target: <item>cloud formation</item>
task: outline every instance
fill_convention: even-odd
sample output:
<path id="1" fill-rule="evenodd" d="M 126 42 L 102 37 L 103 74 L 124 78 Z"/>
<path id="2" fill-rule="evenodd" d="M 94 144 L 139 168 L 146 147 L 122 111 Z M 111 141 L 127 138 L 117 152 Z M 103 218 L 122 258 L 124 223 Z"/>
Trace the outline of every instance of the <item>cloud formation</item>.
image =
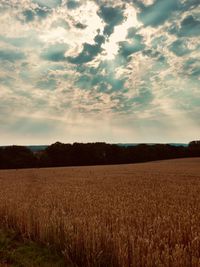
<path id="1" fill-rule="evenodd" d="M 0 61 L 0 115 L 2 143 L 49 143 L 59 140 L 66 142 L 79 141 L 138 142 L 185 142 L 198 138 L 200 127 L 199 119 L 200 111 L 200 46 L 199 42 L 200 32 L 200 5 L 198 0 L 137 0 L 133 1 L 119 0 L 82 0 L 1 0 L 0 5 Z"/>

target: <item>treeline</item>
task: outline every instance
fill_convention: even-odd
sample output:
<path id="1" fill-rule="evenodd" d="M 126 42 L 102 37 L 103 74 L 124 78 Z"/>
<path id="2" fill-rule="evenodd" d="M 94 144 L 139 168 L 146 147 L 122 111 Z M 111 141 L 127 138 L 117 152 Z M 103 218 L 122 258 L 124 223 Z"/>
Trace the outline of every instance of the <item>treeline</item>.
<path id="1" fill-rule="evenodd" d="M 47 147 L 45 150 L 37 152 L 32 152 L 29 148 L 22 146 L 9 146 L 0 148 L 0 169 L 23 168 L 46 167 L 72 166 L 91 165 L 114 164 L 134 163 L 175 158 L 192 157 L 200 157 L 200 141 L 191 141 L 187 147 L 181 146 L 175 146 L 167 144 L 157 144 L 153 145 L 141 144 L 134 146 L 125 147 L 111 144 L 101 143 L 89 143 L 85 144 L 81 143 L 65 144 L 57 142 Z"/>

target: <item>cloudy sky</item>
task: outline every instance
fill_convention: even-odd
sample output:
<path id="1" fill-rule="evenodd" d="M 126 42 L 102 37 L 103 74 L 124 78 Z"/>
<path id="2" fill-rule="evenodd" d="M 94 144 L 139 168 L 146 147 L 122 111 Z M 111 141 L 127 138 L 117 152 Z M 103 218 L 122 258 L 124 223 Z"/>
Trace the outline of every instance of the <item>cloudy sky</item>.
<path id="1" fill-rule="evenodd" d="M 123 142 L 187 142 L 200 137 L 200 0 L 61 0 L 0 0 L 0 144 L 48 144 L 56 141 L 69 142 L 79 141 L 86 142 L 90 141 Z"/>

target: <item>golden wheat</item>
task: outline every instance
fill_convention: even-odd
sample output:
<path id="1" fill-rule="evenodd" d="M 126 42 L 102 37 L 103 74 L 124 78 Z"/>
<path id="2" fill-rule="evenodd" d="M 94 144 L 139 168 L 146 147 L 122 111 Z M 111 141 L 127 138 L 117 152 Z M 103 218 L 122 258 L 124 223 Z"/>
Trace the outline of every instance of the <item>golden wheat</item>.
<path id="1" fill-rule="evenodd" d="M 53 244 L 55 248 L 61 251 L 66 258 L 77 266 L 100 267 L 200 267 L 200 159 L 181 159 L 141 164 L 129 165 L 60 168 L 13 170 L 0 170 L 0 223 L 5 226 L 16 229 L 23 235 L 46 245 Z"/>

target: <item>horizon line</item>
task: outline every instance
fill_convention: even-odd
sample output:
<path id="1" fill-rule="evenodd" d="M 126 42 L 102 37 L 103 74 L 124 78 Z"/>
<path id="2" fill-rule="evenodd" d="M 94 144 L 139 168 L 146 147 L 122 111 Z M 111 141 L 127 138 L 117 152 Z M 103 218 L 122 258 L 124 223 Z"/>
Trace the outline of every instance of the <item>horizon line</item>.
<path id="1" fill-rule="evenodd" d="M 48 144 L 22 144 L 18 143 L 12 144 L 0 144 L 0 147 L 15 146 L 49 146 L 58 142 L 64 144 L 69 144 L 80 143 L 84 144 L 93 143 L 103 143 L 117 145 L 123 144 L 122 145 L 141 144 L 188 144 L 192 141 L 198 140 L 197 139 L 186 142 L 174 142 L 176 141 L 170 142 L 115 142 L 97 141 L 88 141 L 84 142 L 82 141 L 66 142 L 56 141 L 52 143 Z"/>

